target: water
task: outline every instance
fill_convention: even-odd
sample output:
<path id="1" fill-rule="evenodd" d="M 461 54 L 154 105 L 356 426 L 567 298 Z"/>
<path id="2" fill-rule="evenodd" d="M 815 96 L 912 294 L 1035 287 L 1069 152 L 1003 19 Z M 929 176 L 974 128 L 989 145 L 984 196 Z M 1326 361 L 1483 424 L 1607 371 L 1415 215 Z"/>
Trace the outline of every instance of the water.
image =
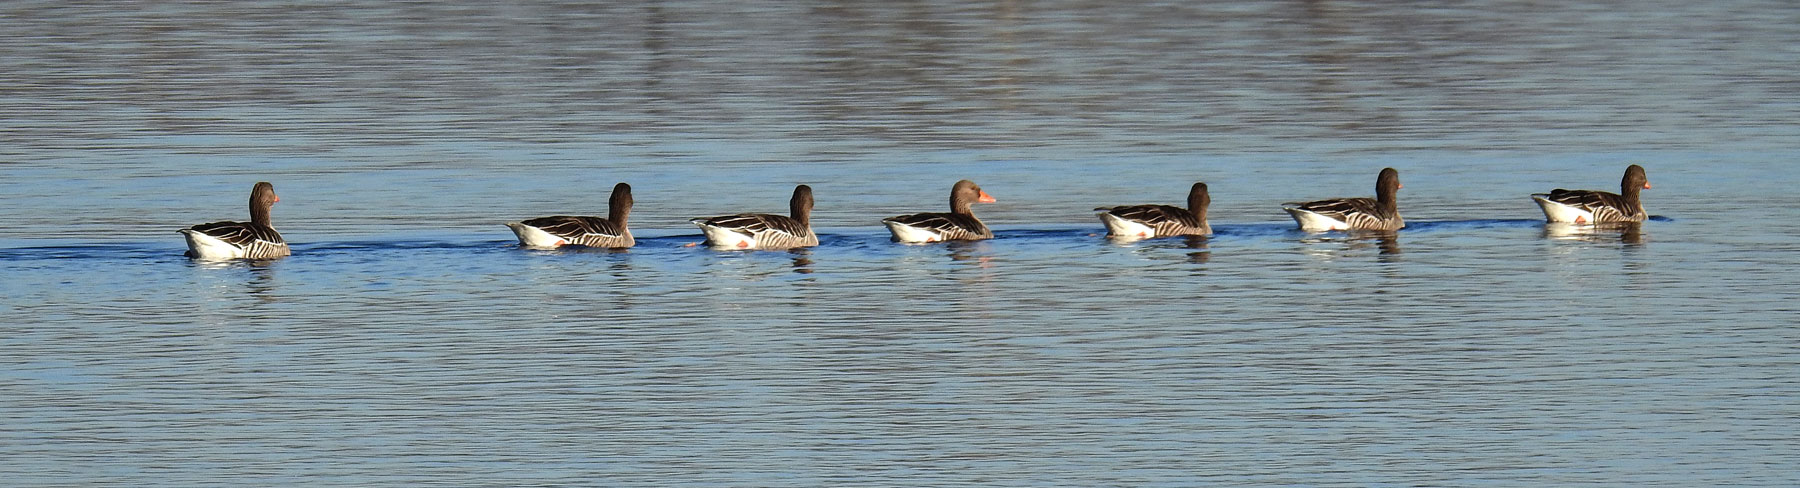
<path id="1" fill-rule="evenodd" d="M 173 4 L 134 10 L 43 1 L 0 7 L 0 318 L 0 477 L 15 485 L 287 485 L 934 486 L 1452 485 L 1791 486 L 1800 481 L 1800 400 L 1795 176 L 1800 110 L 1800 9 L 1783 2 L 1528 4 L 1244 2 L 1223 5 L 963 2 L 746 5 L 728 3 L 332 6 Z M 797 252 L 709 252 L 685 218 L 745 210 L 780 212 L 796 183 L 815 186 L 822 246 Z M 273 215 L 296 254 L 277 262 L 209 264 L 182 259 L 179 227 L 240 218 L 251 183 L 267 180 L 283 198 Z M 626 252 L 518 250 L 501 222 L 556 213 L 603 214 L 607 190 L 618 180 L 634 184 L 639 246 Z M 1612 189 L 1629 163 L 1649 168 L 1651 221 L 1633 232 L 1548 228 L 1526 195 L 1556 187 Z M 1294 232 L 1280 201 L 1372 194 L 1376 170 L 1399 168 L 1407 229 L 1390 238 Z M 1212 186 L 1215 238 L 1114 243 L 1100 237 L 1092 206 L 1180 202 L 1195 179 Z M 977 207 L 1001 237 L 973 244 L 905 246 L 887 242 L 879 217 L 942 208 L 951 182 L 977 180 L 1001 202 Z"/>

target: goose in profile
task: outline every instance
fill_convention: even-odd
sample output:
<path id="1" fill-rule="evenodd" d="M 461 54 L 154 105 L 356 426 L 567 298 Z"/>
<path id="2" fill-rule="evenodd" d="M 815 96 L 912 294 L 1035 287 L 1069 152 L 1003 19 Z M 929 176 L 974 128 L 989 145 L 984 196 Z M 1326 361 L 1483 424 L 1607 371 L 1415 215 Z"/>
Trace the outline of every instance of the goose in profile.
<path id="1" fill-rule="evenodd" d="M 1390 231 L 1402 229 L 1405 225 L 1397 209 L 1397 190 L 1402 189 L 1397 170 L 1385 167 L 1379 174 L 1376 187 L 1377 198 L 1342 198 L 1303 202 L 1284 203 L 1283 207 L 1296 221 L 1302 230 L 1312 232 L 1331 230 L 1369 230 Z"/>
<path id="2" fill-rule="evenodd" d="M 1621 184 L 1621 193 L 1617 194 L 1602 191 L 1554 189 L 1550 193 L 1532 194 L 1532 198 L 1540 205 L 1548 221 L 1581 224 L 1620 222 L 1643 222 L 1648 216 L 1640 200 L 1640 191 L 1651 187 L 1645 171 L 1640 165 L 1632 164 L 1626 169 Z"/>
<path id="3" fill-rule="evenodd" d="M 522 246 L 538 248 L 553 248 L 565 245 L 611 248 L 628 248 L 634 246 L 635 241 L 627 226 L 628 215 L 634 202 L 629 184 L 621 182 L 613 188 L 609 202 L 608 216 L 604 218 L 589 216 L 554 216 L 535 218 L 506 224 L 517 236 Z"/>
<path id="4" fill-rule="evenodd" d="M 972 181 L 962 179 L 953 186 L 950 198 L 950 213 L 924 213 L 895 216 L 883 220 L 883 224 L 888 227 L 895 240 L 906 243 L 924 243 L 957 240 L 980 240 L 993 238 L 993 232 L 972 213 L 971 207 L 973 203 L 992 203 L 997 201 Z"/>
<path id="5" fill-rule="evenodd" d="M 1107 228 L 1109 237 L 1136 238 L 1147 238 L 1186 235 L 1193 236 L 1203 236 L 1212 234 L 1207 217 L 1207 212 L 1210 201 L 1207 184 L 1197 181 L 1191 188 L 1187 200 L 1188 208 L 1153 204 L 1106 207 L 1097 208 L 1098 216 Z"/>
<path id="6" fill-rule="evenodd" d="M 689 221 L 700 227 L 706 237 L 706 244 L 716 248 L 757 249 L 784 249 L 817 246 L 819 241 L 810 226 L 810 213 L 814 205 L 813 190 L 807 185 L 797 185 L 790 200 L 790 216 L 754 213 L 747 213 L 705 218 L 696 218 Z"/>
<path id="7" fill-rule="evenodd" d="M 196 225 L 179 231 L 184 235 L 189 249 L 185 254 L 193 258 L 207 260 L 251 259 L 272 259 L 291 255 L 289 246 L 271 224 L 271 206 L 280 199 L 269 182 L 259 182 L 254 185 L 249 201 L 250 222 L 221 221 Z"/>

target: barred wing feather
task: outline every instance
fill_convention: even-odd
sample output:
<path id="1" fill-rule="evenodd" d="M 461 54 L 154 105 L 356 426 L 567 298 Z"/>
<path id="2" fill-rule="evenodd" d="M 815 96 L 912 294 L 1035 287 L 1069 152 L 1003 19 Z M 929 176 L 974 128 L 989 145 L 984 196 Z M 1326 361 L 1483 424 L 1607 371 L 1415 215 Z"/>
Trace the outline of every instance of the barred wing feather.
<path id="1" fill-rule="evenodd" d="M 938 234 L 941 240 L 986 239 L 994 236 L 984 223 L 972 216 L 953 213 L 922 213 L 892 217 L 883 220 L 917 229 L 930 231 Z"/>
<path id="2" fill-rule="evenodd" d="M 1533 195 L 1548 201 L 1566 206 L 1579 208 L 1592 213 L 1594 222 L 1642 221 L 1645 217 L 1642 208 L 1635 208 L 1621 195 L 1604 191 L 1555 189 L 1548 194 Z"/>
<path id="3" fill-rule="evenodd" d="M 1102 207 L 1094 210 L 1104 211 L 1119 218 L 1144 225 L 1155 230 L 1157 236 L 1165 236 L 1198 233 L 1206 233 L 1201 229 L 1206 226 L 1197 219 L 1191 210 L 1168 205 L 1134 205 L 1130 206 Z"/>

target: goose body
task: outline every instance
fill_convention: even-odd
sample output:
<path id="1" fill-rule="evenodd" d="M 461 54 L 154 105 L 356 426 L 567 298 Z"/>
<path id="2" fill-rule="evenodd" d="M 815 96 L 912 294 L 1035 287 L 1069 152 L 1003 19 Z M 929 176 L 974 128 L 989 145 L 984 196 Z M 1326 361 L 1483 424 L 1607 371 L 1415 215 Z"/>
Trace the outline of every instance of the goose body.
<path id="1" fill-rule="evenodd" d="M 292 253 L 287 243 L 270 223 L 270 209 L 279 199 L 268 182 L 259 182 L 253 188 L 249 203 L 251 216 L 251 222 L 222 221 L 196 225 L 179 231 L 183 234 L 189 249 L 185 254 L 192 258 L 207 260 L 253 259 L 270 259 L 288 256 Z"/>
<path id="2" fill-rule="evenodd" d="M 957 240 L 980 240 L 993 238 L 991 230 L 973 214 L 971 208 L 973 203 L 991 203 L 997 201 L 970 180 L 961 180 L 953 186 L 950 201 L 951 211 L 946 213 L 925 213 L 902 215 L 883 219 L 883 224 L 889 229 L 895 240 L 906 243 L 924 243 Z"/>
<path id="3" fill-rule="evenodd" d="M 1389 231 L 1402 229 L 1405 225 L 1397 209 L 1397 190 L 1401 188 L 1397 171 L 1391 168 L 1384 168 L 1378 177 L 1377 186 L 1377 198 L 1342 198 L 1303 202 L 1292 202 L 1283 204 L 1283 209 L 1289 213 L 1304 231 L 1313 232 L 1332 230 L 1374 230 Z"/>
<path id="4" fill-rule="evenodd" d="M 1620 222 L 1642 222 L 1648 217 L 1640 199 L 1640 190 L 1652 188 L 1643 168 L 1635 164 L 1628 167 L 1621 183 L 1621 193 L 1617 194 L 1603 191 L 1554 189 L 1550 192 L 1531 195 L 1544 212 L 1548 221 L 1581 224 Z"/>
<path id="5" fill-rule="evenodd" d="M 1169 205 L 1134 205 L 1096 208 L 1099 217 L 1107 228 L 1109 237 L 1138 238 L 1147 238 L 1186 235 L 1203 236 L 1212 234 L 1206 215 L 1210 197 L 1205 183 L 1196 183 L 1191 187 L 1188 199 L 1189 208 L 1185 209 Z"/>
<path id="6" fill-rule="evenodd" d="M 810 212 L 814 204 L 811 187 L 804 185 L 798 185 L 790 201 L 791 216 L 754 213 L 748 213 L 692 219 L 691 222 L 700 227 L 706 238 L 706 244 L 716 248 L 741 249 L 785 249 L 818 246 L 818 238 L 810 227 Z"/>
<path id="7" fill-rule="evenodd" d="M 608 217 L 574 216 L 552 216 L 529 219 L 505 224 L 515 233 L 523 247 L 552 248 L 567 245 L 613 248 L 627 248 L 635 245 L 635 241 L 628 229 L 627 222 L 630 210 L 634 203 L 630 186 L 625 183 L 617 183 L 610 196 Z"/>

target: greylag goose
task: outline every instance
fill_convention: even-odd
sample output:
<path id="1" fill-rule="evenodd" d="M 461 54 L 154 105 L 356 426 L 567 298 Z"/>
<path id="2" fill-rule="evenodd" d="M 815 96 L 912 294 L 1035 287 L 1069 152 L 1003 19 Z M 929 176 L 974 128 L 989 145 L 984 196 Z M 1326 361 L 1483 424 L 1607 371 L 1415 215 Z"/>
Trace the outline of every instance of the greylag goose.
<path id="1" fill-rule="evenodd" d="M 1175 206 L 1150 204 L 1096 208 L 1099 217 L 1107 228 L 1109 237 L 1146 238 L 1184 235 L 1203 236 L 1212 234 L 1207 217 L 1207 211 L 1210 201 L 1207 184 L 1198 181 L 1191 187 L 1187 200 L 1188 208 L 1184 209 Z"/>
<path id="2" fill-rule="evenodd" d="M 272 227 L 270 214 L 272 205 L 279 200 L 269 182 L 259 182 L 254 185 L 249 201 L 251 222 L 223 221 L 196 225 L 179 231 L 184 235 L 189 248 L 186 255 L 193 258 L 209 260 L 248 259 L 272 259 L 290 255 L 290 248 L 279 233 Z"/>
<path id="3" fill-rule="evenodd" d="M 818 239 L 810 226 L 810 213 L 814 205 L 812 189 L 806 185 L 797 185 L 790 200 L 791 217 L 779 215 L 750 213 L 704 218 L 695 218 L 690 221 L 699 226 L 706 236 L 706 244 L 719 248 L 758 249 L 784 249 L 817 246 Z"/>
<path id="4" fill-rule="evenodd" d="M 1397 190 L 1402 188 L 1396 169 L 1384 168 L 1379 174 L 1376 187 L 1377 197 L 1373 199 L 1367 198 L 1344 198 L 1302 202 L 1283 203 L 1283 207 L 1297 222 L 1302 230 L 1313 232 L 1329 230 L 1372 230 L 1389 231 L 1402 229 L 1405 225 L 1397 209 Z"/>
<path id="5" fill-rule="evenodd" d="M 627 226 L 628 215 L 634 202 L 629 184 L 621 182 L 613 188 L 609 202 L 608 217 L 576 216 L 554 216 L 535 218 L 506 224 L 517 236 L 521 245 L 529 247 L 552 248 L 567 245 L 612 248 L 628 248 L 634 245 L 635 241 Z"/>
<path id="6" fill-rule="evenodd" d="M 992 203 L 997 201 L 972 181 L 962 180 L 953 185 L 950 198 L 950 213 L 923 213 L 897 216 L 884 219 L 883 223 L 889 228 L 895 240 L 908 243 L 921 243 L 957 240 L 979 240 L 992 238 L 993 234 L 986 225 L 976 218 L 971 209 L 972 203 Z"/>
<path id="7" fill-rule="evenodd" d="M 1553 189 L 1550 193 L 1531 195 L 1544 212 L 1548 221 L 1582 224 L 1617 222 L 1640 222 L 1646 220 L 1647 214 L 1640 200 L 1640 191 L 1651 187 L 1644 169 L 1634 163 L 1626 169 L 1621 184 L 1621 194 L 1616 194 L 1602 191 Z"/>

